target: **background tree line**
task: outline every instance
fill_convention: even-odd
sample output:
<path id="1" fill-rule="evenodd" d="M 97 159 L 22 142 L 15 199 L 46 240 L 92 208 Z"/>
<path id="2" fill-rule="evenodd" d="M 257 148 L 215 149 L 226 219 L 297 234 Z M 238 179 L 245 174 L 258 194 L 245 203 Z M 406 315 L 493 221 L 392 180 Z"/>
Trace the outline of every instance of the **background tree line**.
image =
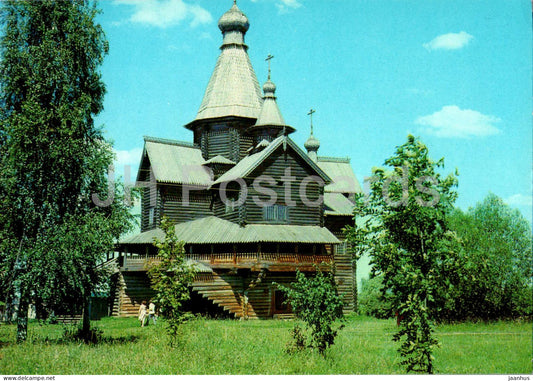
<path id="1" fill-rule="evenodd" d="M 519 211 L 505 204 L 501 198 L 493 194 L 488 194 L 485 199 L 466 211 L 456 208 L 447 215 L 450 227 L 458 235 L 457 250 L 457 258 L 454 277 L 455 286 L 448 299 L 442 300 L 443 306 L 433 312 L 434 319 L 442 321 L 489 320 L 524 317 L 529 319 L 533 317 L 532 251 L 531 247 L 532 237 L 530 224 Z M 360 313 L 381 318 L 388 318 L 394 316 L 390 296 L 381 292 L 383 285 L 383 275 L 372 274 L 368 280 L 363 278 L 358 303 Z"/>
<path id="2" fill-rule="evenodd" d="M 369 194 L 357 194 L 354 211 L 354 225 L 345 229 L 352 248 L 354 260 L 364 255 L 371 256 L 372 278 L 364 284 L 359 305 L 362 311 L 380 317 L 398 317 L 398 330 L 392 338 L 400 343 L 399 350 L 407 371 L 433 373 L 433 351 L 439 344 L 433 334 L 434 321 L 474 319 L 493 319 L 523 316 L 531 317 L 532 297 L 531 226 L 520 214 L 503 203 L 501 199 L 491 194 L 484 201 L 465 213 L 453 207 L 457 196 L 457 172 L 443 176 L 444 158 L 434 162 L 430 157 L 428 148 L 419 139 L 409 135 L 406 143 L 396 147 L 394 154 L 385 160 L 384 167 L 373 168 Z"/>

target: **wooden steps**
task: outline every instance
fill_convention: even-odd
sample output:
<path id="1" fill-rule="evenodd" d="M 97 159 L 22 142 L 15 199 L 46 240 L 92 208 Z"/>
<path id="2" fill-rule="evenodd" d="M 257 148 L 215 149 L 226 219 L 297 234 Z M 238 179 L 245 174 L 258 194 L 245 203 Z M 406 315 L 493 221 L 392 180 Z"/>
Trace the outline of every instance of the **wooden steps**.
<path id="1" fill-rule="evenodd" d="M 294 281 L 294 274 L 282 273 L 273 273 L 267 272 L 263 279 L 258 273 L 254 272 L 246 275 L 238 275 L 230 273 L 214 273 L 208 278 L 195 280 L 192 289 L 196 292 L 220 307 L 235 317 L 243 319 L 256 319 L 272 317 L 273 313 L 272 306 L 273 289 L 276 287 L 271 283 L 287 284 Z M 247 298 L 248 304 L 244 303 Z"/>
<path id="2" fill-rule="evenodd" d="M 221 309 L 234 318 L 251 319 L 258 319 L 269 318 L 275 316 L 285 318 L 285 313 L 281 310 L 274 310 L 274 295 L 276 287 L 273 283 L 288 285 L 295 280 L 295 273 L 286 272 L 226 270 L 219 269 L 211 273 L 198 273 L 191 287 L 192 291 Z M 120 272 L 115 275 L 114 283 L 115 293 L 112 316 L 129 317 L 138 315 L 140 303 L 153 297 L 154 293 L 150 286 L 150 282 L 146 272 L 137 271 L 133 272 Z M 340 249 L 335 255 L 335 280 L 340 294 L 344 294 L 345 307 L 343 313 L 353 312 L 354 283 L 355 280 L 350 256 Z"/>
<path id="3" fill-rule="evenodd" d="M 115 288 L 115 300 L 113 306 L 113 311 L 112 316 L 127 317 L 132 317 L 137 316 L 141 302 L 144 300 L 148 301 L 154 296 L 154 292 L 151 288 L 149 279 L 146 272 L 123 272 L 118 275 Z"/>
<path id="4" fill-rule="evenodd" d="M 79 314 L 75 314 L 77 315 L 56 315 L 55 318 L 57 322 L 57 323 L 66 324 L 76 324 L 81 321 L 83 315 Z"/>
<path id="5" fill-rule="evenodd" d="M 293 320 L 295 319 L 295 315 L 291 313 L 289 314 L 274 314 L 273 317 L 274 319 L 283 320 Z"/>
<path id="6" fill-rule="evenodd" d="M 204 298 L 219 306 L 233 317 L 242 317 L 242 308 L 239 295 L 234 292 L 235 289 L 241 281 L 235 276 L 225 276 L 225 279 L 214 272 L 210 277 L 199 277 L 192 283 L 192 291 L 196 292 Z"/>

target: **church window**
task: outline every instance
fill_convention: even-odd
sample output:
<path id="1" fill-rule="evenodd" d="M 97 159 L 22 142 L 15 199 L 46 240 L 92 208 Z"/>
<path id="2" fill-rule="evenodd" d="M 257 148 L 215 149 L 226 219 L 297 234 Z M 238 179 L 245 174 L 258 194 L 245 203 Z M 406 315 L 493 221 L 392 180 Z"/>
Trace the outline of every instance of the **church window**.
<path id="1" fill-rule="evenodd" d="M 233 199 L 229 199 L 227 203 L 225 203 L 225 213 L 230 213 L 234 211 L 235 209 L 235 200 Z"/>
<path id="2" fill-rule="evenodd" d="M 286 205 L 282 205 L 274 204 L 276 205 L 264 206 L 263 209 L 263 218 L 265 221 L 284 222 L 288 220 L 288 209 Z"/>
<path id="3" fill-rule="evenodd" d="M 155 216 L 155 208 L 153 207 L 152 206 L 149 210 L 149 225 L 153 225 L 154 224 Z"/>

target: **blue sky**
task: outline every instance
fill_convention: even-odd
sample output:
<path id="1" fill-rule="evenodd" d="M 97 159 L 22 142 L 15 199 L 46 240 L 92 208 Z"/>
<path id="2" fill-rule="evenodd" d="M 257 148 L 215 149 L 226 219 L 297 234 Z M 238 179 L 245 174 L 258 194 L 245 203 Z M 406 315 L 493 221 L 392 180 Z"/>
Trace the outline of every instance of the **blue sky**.
<path id="1" fill-rule="evenodd" d="M 427 144 L 434 160 L 445 156 L 445 173 L 460 170 L 458 206 L 464 209 L 480 201 L 490 192 L 497 194 L 531 220 L 532 168 L 532 79 L 531 2 L 527 0 L 360 0 L 238 0 L 238 6 L 248 17 L 251 25 L 246 37 L 252 63 L 261 85 L 267 78 L 266 56 L 272 53 L 272 79 L 277 85 L 278 103 L 286 122 L 298 130 L 291 137 L 302 147 L 309 134 L 308 110 L 313 107 L 314 134 L 321 141 L 320 156 L 349 156 L 360 183 L 405 141 L 408 132 L 418 136 Z M 232 0 L 102 0 L 99 5 L 103 12 L 98 19 L 105 31 L 111 49 L 101 70 L 107 87 L 104 112 L 97 118 L 117 150 L 118 166 L 131 165 L 135 174 L 141 153 L 144 135 L 192 141 L 192 133 L 182 126 L 194 119 L 219 53 L 222 37 L 217 26 L 218 18 L 232 6 Z"/>

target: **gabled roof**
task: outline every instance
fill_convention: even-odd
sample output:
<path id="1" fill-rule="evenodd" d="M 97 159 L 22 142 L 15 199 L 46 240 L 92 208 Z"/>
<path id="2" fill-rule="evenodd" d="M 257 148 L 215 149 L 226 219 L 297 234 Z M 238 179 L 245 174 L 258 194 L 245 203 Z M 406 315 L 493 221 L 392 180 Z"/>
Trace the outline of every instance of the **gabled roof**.
<path id="1" fill-rule="evenodd" d="M 287 147 L 291 147 L 296 153 L 299 156 L 323 179 L 326 184 L 330 183 L 331 181 L 330 177 L 298 147 L 296 143 L 289 138 L 282 135 L 277 138 L 273 141 L 264 149 L 260 152 L 251 155 L 244 158 L 234 167 L 225 173 L 213 183 L 213 185 L 238 179 L 247 177 L 252 172 L 278 148 L 282 145 L 286 138 Z"/>
<path id="2" fill-rule="evenodd" d="M 325 209 L 324 213 L 327 215 L 348 216 L 353 215 L 354 204 L 347 198 L 343 194 L 339 193 L 325 192 L 324 195 L 324 203 Z"/>
<path id="3" fill-rule="evenodd" d="M 298 243 L 333 244 L 339 243 L 339 241 L 326 227 L 312 226 L 287 225 L 249 224 L 243 227 L 237 224 L 214 216 L 211 216 L 175 225 L 175 232 L 178 239 L 188 244 L 246 243 L 275 242 Z M 119 244 L 148 244 L 153 243 L 153 238 L 164 239 L 164 232 L 158 228 L 138 234 L 138 235 L 122 240 Z"/>
<path id="4" fill-rule="evenodd" d="M 210 159 L 205 161 L 204 164 L 221 164 L 234 165 L 237 164 L 233 161 L 223 156 L 219 155 L 217 155 Z"/>
<path id="5" fill-rule="evenodd" d="M 144 137 L 145 142 L 141 164 L 137 178 L 137 182 L 142 180 L 141 172 L 147 170 L 150 165 L 156 181 L 166 183 L 171 183 L 204 186 L 209 186 L 212 182 L 212 180 L 209 169 L 202 165 L 205 161 L 202 156 L 200 149 L 189 143 L 166 139 L 161 139 L 149 137 Z"/>
<path id="6" fill-rule="evenodd" d="M 350 158 L 319 157 L 319 155 L 317 165 L 332 179 L 332 183 L 326 185 L 324 192 L 350 193 L 363 193 L 360 185 L 350 164 Z"/>
<path id="7" fill-rule="evenodd" d="M 271 143 L 268 140 L 264 139 L 262 139 L 256 146 L 255 148 L 264 148 L 269 147 L 267 146 Z"/>

